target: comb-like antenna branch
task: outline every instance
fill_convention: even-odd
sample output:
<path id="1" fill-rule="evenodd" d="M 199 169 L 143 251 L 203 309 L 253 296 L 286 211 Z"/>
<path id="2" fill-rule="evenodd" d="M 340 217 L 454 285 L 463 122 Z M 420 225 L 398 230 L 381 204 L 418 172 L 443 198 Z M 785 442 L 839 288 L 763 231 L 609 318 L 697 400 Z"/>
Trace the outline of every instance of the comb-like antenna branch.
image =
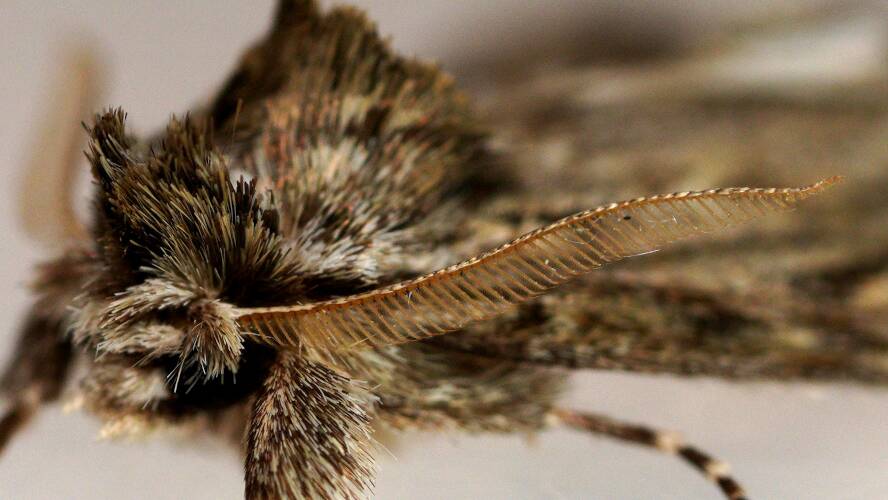
<path id="1" fill-rule="evenodd" d="M 790 208 L 799 201 L 822 191 L 841 179 L 834 177 L 803 188 L 768 189 L 734 188 L 661 195 L 608 205 L 574 215 L 529 233 L 499 248 L 461 263 L 412 280 L 368 292 L 329 301 L 300 305 L 239 310 L 238 323 L 256 333 L 261 341 L 283 348 L 306 348 L 326 359 L 335 361 L 338 354 L 359 347 L 378 347 L 423 339 L 462 328 L 471 323 L 495 317 L 509 308 L 608 263 L 658 250 L 667 244 L 695 235 L 710 232 Z"/>

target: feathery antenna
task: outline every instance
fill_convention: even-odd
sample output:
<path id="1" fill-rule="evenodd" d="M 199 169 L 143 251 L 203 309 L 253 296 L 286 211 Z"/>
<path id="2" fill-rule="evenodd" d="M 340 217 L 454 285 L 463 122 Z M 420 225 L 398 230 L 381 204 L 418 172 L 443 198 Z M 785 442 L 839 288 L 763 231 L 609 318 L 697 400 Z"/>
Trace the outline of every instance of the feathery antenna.
<path id="1" fill-rule="evenodd" d="M 820 192 L 839 181 L 841 177 L 832 177 L 806 187 L 776 189 L 732 188 L 661 195 L 612 204 L 576 214 L 529 233 L 499 248 L 458 264 L 415 279 L 365 293 L 328 301 L 301 305 L 237 310 L 238 323 L 256 333 L 261 341 L 283 348 L 306 348 L 335 363 L 336 353 L 363 347 L 372 348 L 418 340 L 462 328 L 473 322 L 494 318 L 513 305 L 530 299 L 605 264 L 655 251 L 672 242 L 729 227 L 776 212 L 790 209 L 798 202 Z"/>

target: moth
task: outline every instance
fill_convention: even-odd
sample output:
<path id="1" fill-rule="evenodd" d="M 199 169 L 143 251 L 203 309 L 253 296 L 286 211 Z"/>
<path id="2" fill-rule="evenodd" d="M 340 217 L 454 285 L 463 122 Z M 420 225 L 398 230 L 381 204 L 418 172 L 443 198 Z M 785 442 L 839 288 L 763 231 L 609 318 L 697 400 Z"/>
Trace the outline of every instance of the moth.
<path id="1" fill-rule="evenodd" d="M 812 203 L 804 209 L 827 222 L 746 234 L 736 239 L 694 243 L 597 271 L 602 265 L 653 252 L 671 243 L 780 212 L 835 183 L 823 160 L 804 173 L 827 179 L 803 188 L 734 188 L 651 196 L 589 209 L 590 184 L 613 185 L 625 174 L 595 168 L 560 174 L 530 162 L 534 154 L 497 155 L 491 148 L 488 133 L 452 80 L 436 67 L 395 55 L 363 14 L 346 7 L 323 12 L 311 1 L 281 1 L 268 36 L 251 49 L 211 104 L 171 123 L 155 137 L 133 138 L 121 110 L 102 111 L 86 127 L 94 187 L 92 220 L 82 226 L 62 192 L 54 196 L 55 233 L 74 242 L 61 257 L 42 266 L 36 283 L 37 299 L 3 383 L 9 408 L 0 426 L 2 444 L 40 408 L 63 394 L 103 420 L 106 435 L 142 434 L 166 428 L 190 428 L 217 434 L 243 451 L 247 498 L 360 498 L 370 494 L 373 480 L 373 429 L 461 429 L 473 432 L 536 432 L 559 424 L 676 453 L 711 479 L 729 499 L 746 495 L 721 463 L 670 434 L 557 405 L 565 368 L 611 369 L 739 378 L 838 379 L 885 384 L 887 343 L 880 322 L 882 306 L 870 283 L 885 271 L 878 240 L 854 248 L 872 255 L 848 266 L 834 256 L 843 252 L 811 234 L 850 231 L 846 219 L 828 219 L 829 208 Z M 719 120 L 719 94 L 596 108 L 589 119 L 565 113 L 564 100 L 542 99 L 510 137 L 559 135 L 550 116 L 563 114 L 583 131 L 605 123 L 686 116 L 654 140 L 626 124 L 624 142 L 669 144 L 665 159 L 681 158 L 695 143 L 677 140 L 708 129 L 704 120 Z M 828 122 L 814 104 L 792 103 L 798 110 L 771 118 L 753 94 L 739 117 L 776 130 L 806 125 L 805 105 L 814 107 L 818 126 Z M 865 102 L 867 111 L 835 117 L 835 129 L 862 128 L 882 109 Z M 663 183 L 640 153 L 624 147 L 633 176 Z M 879 233 L 876 192 L 856 199 L 875 208 L 856 219 Z M 568 147 L 607 151 L 606 143 L 578 139 Z M 754 270 L 737 263 L 758 250 L 772 258 L 750 257 Z M 777 260 L 766 246 L 773 241 L 786 245 Z M 792 258 L 809 253 L 804 269 L 794 268 Z M 683 275 L 710 276 L 692 284 Z"/>

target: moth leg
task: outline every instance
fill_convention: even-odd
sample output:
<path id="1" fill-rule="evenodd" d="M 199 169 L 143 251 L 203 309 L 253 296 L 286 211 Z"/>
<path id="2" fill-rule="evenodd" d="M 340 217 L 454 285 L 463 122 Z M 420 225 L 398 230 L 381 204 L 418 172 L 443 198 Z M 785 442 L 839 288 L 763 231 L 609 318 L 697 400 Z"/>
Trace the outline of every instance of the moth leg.
<path id="1" fill-rule="evenodd" d="M 729 500 L 746 500 L 745 491 L 729 473 L 727 464 L 711 457 L 697 448 L 682 442 L 681 438 L 672 433 L 652 429 L 644 426 L 617 421 L 602 415 L 577 412 L 558 408 L 551 413 L 557 420 L 569 427 L 657 449 L 663 452 L 676 455 L 695 468 L 716 484 Z"/>
<path id="2" fill-rule="evenodd" d="M 57 399 L 65 381 L 71 356 L 71 348 L 69 343 L 64 337 L 63 323 L 59 320 L 33 315 L 27 322 L 14 354 L 13 360 L 0 383 L 0 390 L 8 403 L 7 411 L 0 420 L 0 454 L 16 433 L 24 427 L 42 404 Z"/>
<path id="3" fill-rule="evenodd" d="M 55 247 L 61 242 L 83 239 L 86 235 L 86 229 L 74 210 L 73 196 L 86 136 L 80 123 L 91 115 L 100 97 L 100 76 L 99 65 L 93 52 L 85 48 L 78 48 L 67 54 L 55 79 L 53 91 L 43 105 L 48 111 L 31 147 L 32 155 L 27 162 L 19 203 L 22 224 L 27 233 L 34 239 Z"/>
<path id="4" fill-rule="evenodd" d="M 37 391 L 33 390 L 28 390 L 12 403 L 0 420 L 0 453 L 2 453 L 11 440 L 13 436 L 27 424 L 35 413 L 39 405 L 39 395 Z"/>
<path id="5" fill-rule="evenodd" d="M 21 330 L 10 361 L 0 380 L 0 400 L 4 400 L 7 406 L 5 414 L 0 421 L 0 452 L 16 432 L 21 429 L 43 404 L 55 401 L 59 396 L 67 379 L 72 357 L 72 347 L 68 332 L 70 322 L 68 306 L 80 292 L 85 279 L 92 275 L 92 268 L 89 257 L 76 251 L 70 251 L 67 255 L 40 267 L 34 286 L 38 296 Z"/>
<path id="6" fill-rule="evenodd" d="M 245 497 L 250 500 L 278 498 L 341 498 L 351 500 L 366 497 L 372 485 L 375 469 L 372 453 L 368 410 L 372 397 L 361 386 L 323 366 L 303 359 L 299 355 L 284 352 L 279 354 L 255 400 L 247 433 L 245 476 Z"/>

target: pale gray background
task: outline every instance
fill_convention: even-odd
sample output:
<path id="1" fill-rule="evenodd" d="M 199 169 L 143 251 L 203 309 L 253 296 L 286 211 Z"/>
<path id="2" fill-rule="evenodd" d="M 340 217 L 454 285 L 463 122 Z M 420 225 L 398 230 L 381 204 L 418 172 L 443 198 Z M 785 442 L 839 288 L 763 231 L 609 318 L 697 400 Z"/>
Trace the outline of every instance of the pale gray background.
<path id="1" fill-rule="evenodd" d="M 16 190 L 36 125 L 58 57 L 65 40 L 87 37 L 100 46 L 112 76 L 106 103 L 125 107 L 138 131 L 154 130 L 173 112 L 180 112 L 207 96 L 227 72 L 246 43 L 261 35 L 269 19 L 272 2 L 191 2 L 121 1 L 44 2 L 1 0 L 0 5 L 0 111 L 2 258 L 0 262 L 0 314 L 6 327 L 0 335 L 0 358 L 6 360 L 14 339 L 14 331 L 29 300 L 25 287 L 33 265 L 45 252 L 24 238 L 15 219 Z M 728 461 L 755 498 L 888 499 L 888 393 L 849 387 L 790 384 L 737 385 L 714 381 L 682 381 L 667 377 L 585 373 L 578 376 L 567 398 L 573 406 L 682 431 L 691 440 Z M 648 451 L 564 431 L 552 431 L 530 442 L 518 436 L 506 437 L 413 434 L 389 456 L 382 457 L 376 497 L 383 499 L 547 498 L 719 498 L 714 488 L 677 460 Z M 236 455 L 218 445 L 180 446 L 163 441 L 134 444 L 97 442 L 97 422 L 80 414 L 64 415 L 57 407 L 45 412 L 0 458 L 0 499 L 122 498 L 159 499 L 189 498 L 234 499 L 242 495 L 241 465 Z M 362 0 L 353 2 L 367 9 L 401 50 L 453 63 L 469 56 L 492 57 L 530 39 L 554 32 L 561 25 L 620 3 L 610 2 L 504 0 L 476 2 Z M 667 9 L 684 28 L 713 31 L 727 17 L 761 12 L 774 3 L 759 0 L 726 10 L 726 2 L 692 1 L 664 3 L 649 1 L 627 3 L 632 14 Z"/>

